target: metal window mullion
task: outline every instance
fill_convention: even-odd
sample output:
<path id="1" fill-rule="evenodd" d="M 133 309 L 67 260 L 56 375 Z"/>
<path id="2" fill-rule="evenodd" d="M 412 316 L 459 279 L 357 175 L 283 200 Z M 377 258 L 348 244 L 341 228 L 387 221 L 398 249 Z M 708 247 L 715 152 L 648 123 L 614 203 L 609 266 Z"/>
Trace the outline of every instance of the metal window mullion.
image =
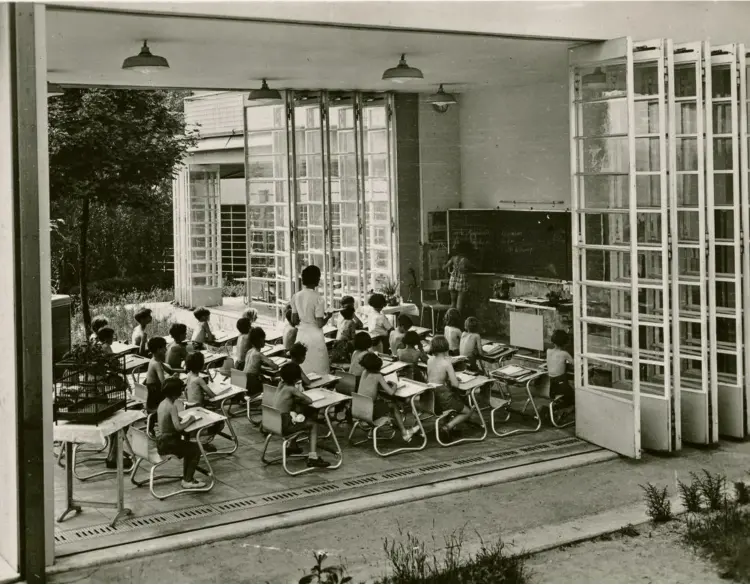
<path id="1" fill-rule="evenodd" d="M 696 75 L 696 124 L 697 134 L 698 180 L 699 234 L 700 249 L 710 251 L 708 256 L 704 253 L 699 254 L 700 314 L 703 329 L 707 325 L 710 340 L 710 332 L 714 327 L 709 318 L 708 309 L 708 278 L 713 279 L 715 274 L 715 251 L 708 241 L 707 218 L 706 165 L 705 118 L 705 88 L 702 81 L 704 68 L 704 53 L 706 49 L 703 43 L 699 43 L 697 48 L 698 56 L 694 64 Z M 710 392 L 710 384 L 713 377 L 708 344 L 702 342 L 700 351 L 702 366 L 701 371 L 702 393 Z M 713 256 L 714 264 L 710 264 Z"/>
<path id="2" fill-rule="evenodd" d="M 572 276 L 573 283 L 572 290 L 573 303 L 574 347 L 574 384 L 575 388 L 588 387 L 588 375 L 583 362 L 582 353 L 584 348 L 581 297 L 585 292 L 585 287 L 581 284 L 582 278 L 582 262 L 585 258 L 585 252 L 580 249 L 578 244 L 582 242 L 581 235 L 581 223 L 578 212 L 579 206 L 579 182 L 577 174 L 579 156 L 576 139 L 579 125 L 578 106 L 575 99 L 579 80 L 575 67 L 569 67 L 569 108 L 570 144 L 571 200 L 571 209 L 572 233 L 574 238 Z"/>
<path id="3" fill-rule="evenodd" d="M 297 166 L 296 137 L 296 121 L 293 92 L 288 90 L 285 94 L 285 113 L 287 142 L 286 146 L 287 156 L 287 174 L 288 193 L 287 200 L 288 240 L 290 267 L 288 277 L 290 288 L 290 298 L 296 291 L 296 285 L 299 280 L 298 269 L 299 260 L 298 255 L 299 242 L 297 222 L 298 222 L 297 195 Z M 278 309 L 278 293 L 277 295 L 277 311 Z M 278 274 L 275 279 L 278 283 Z"/>
<path id="4" fill-rule="evenodd" d="M 400 268 L 399 255 L 399 236 L 398 193 L 397 184 L 395 178 L 395 170 L 397 167 L 397 161 L 395 157 L 395 140 L 396 134 L 394 129 L 395 111 L 395 107 L 393 94 L 388 93 L 386 99 L 386 121 L 387 177 L 389 192 L 388 202 L 391 219 L 391 232 L 390 236 L 391 252 L 391 260 L 390 264 L 391 272 L 390 278 L 399 283 Z"/>
<path id="5" fill-rule="evenodd" d="M 750 346 L 750 251 L 748 247 L 750 240 L 750 188 L 748 184 L 750 168 L 750 155 L 748 147 L 748 114 L 747 109 L 750 105 L 748 101 L 746 48 L 744 44 L 737 44 L 737 59 L 739 83 L 740 124 L 739 128 L 740 144 L 740 207 L 742 211 L 742 238 L 740 244 L 745 251 L 742 267 L 743 279 L 742 285 L 743 324 L 743 338 L 745 350 L 743 354 L 745 361 L 743 365 L 745 374 L 750 370 L 749 356 L 747 350 Z M 750 424 L 750 400 L 745 400 L 745 433 L 747 434 Z"/>
<path id="6" fill-rule="evenodd" d="M 321 123 L 321 142 L 323 185 L 323 211 L 324 233 L 324 260 L 326 264 L 325 273 L 328 306 L 334 306 L 333 251 L 332 199 L 330 140 L 329 105 L 327 92 L 320 92 Z"/>
<path id="7" fill-rule="evenodd" d="M 362 93 L 356 92 L 355 140 L 355 144 L 358 151 L 356 159 L 358 200 L 358 208 L 361 225 L 360 235 L 362 281 L 365 293 L 369 288 L 368 280 L 369 268 L 368 262 L 369 252 L 367 245 L 367 234 L 368 226 L 365 180 L 365 166 L 364 143 L 363 134 L 364 136 L 364 111 Z"/>
<path id="8" fill-rule="evenodd" d="M 245 279 L 246 297 L 250 305 L 252 301 L 251 296 L 251 239 L 248 231 L 250 228 L 250 171 L 248 158 L 249 156 L 249 134 L 247 114 L 247 107 L 243 105 L 244 155 L 245 199 L 245 240 L 246 244 L 245 249 L 245 259 L 246 263 L 245 272 Z M 273 131 L 272 133 L 272 141 L 273 139 Z M 275 181 L 274 183 L 274 191 L 275 189 Z"/>
<path id="9" fill-rule="evenodd" d="M 710 327 L 709 338 L 709 394 L 708 399 L 712 404 L 712 418 L 709 422 L 711 426 L 708 433 L 718 435 L 718 380 L 716 295 L 716 291 L 713 285 L 716 272 L 714 199 L 713 176 L 714 167 L 713 160 L 713 131 L 712 114 L 713 110 L 712 95 L 712 70 L 711 49 L 708 42 L 704 42 L 704 102 L 705 146 L 704 151 L 705 157 L 706 229 L 708 252 L 709 250 L 707 288 L 708 310 Z M 713 439 L 709 435 L 709 442 Z"/>
<path id="10" fill-rule="evenodd" d="M 633 391 L 632 396 L 635 413 L 640 413 L 640 370 L 639 351 L 640 347 L 639 338 L 638 275 L 637 224 L 636 158 L 635 123 L 634 79 L 634 63 L 632 39 L 628 38 L 626 55 L 626 88 L 628 121 L 629 185 L 630 205 L 629 210 L 630 228 L 631 298 L 631 314 L 633 320 L 631 334 L 631 344 L 633 348 L 632 374 L 632 383 Z M 637 447 L 636 451 L 640 453 L 640 417 L 636 416 L 635 422 Z"/>

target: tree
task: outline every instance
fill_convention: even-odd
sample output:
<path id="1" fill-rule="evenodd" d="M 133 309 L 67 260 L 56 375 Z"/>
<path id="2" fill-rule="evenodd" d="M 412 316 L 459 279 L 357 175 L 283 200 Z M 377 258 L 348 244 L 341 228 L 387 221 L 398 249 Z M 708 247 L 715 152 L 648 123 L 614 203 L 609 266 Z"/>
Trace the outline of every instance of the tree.
<path id="1" fill-rule="evenodd" d="M 87 335 L 91 327 L 87 284 L 88 274 L 89 240 L 92 206 L 107 208 L 123 207 L 144 212 L 163 202 L 163 195 L 167 191 L 175 168 L 185 156 L 187 149 L 195 143 L 195 135 L 185 127 L 180 94 L 157 90 L 71 89 L 49 102 L 49 149 L 51 202 L 75 209 L 78 247 L 78 276 L 82 312 Z"/>

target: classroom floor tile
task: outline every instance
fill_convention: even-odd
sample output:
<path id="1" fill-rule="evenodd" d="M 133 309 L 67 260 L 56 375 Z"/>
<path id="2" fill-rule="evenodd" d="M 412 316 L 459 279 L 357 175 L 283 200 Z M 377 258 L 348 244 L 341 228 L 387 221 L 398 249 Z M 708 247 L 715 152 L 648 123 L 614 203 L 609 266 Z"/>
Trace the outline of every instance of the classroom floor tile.
<path id="1" fill-rule="evenodd" d="M 336 470 L 316 471 L 294 477 L 287 475 L 280 465 L 265 466 L 259 459 L 264 440 L 262 434 L 244 418 L 232 419 L 241 447 L 231 456 L 212 456 L 211 462 L 217 482 L 210 492 L 178 495 L 161 501 L 152 497 L 147 486 L 137 487 L 125 478 L 125 505 L 133 511 L 133 516 L 120 521 L 114 529 L 106 525 L 115 514 L 111 509 L 84 506 L 82 512 L 61 523 L 56 523 L 56 555 L 62 556 L 113 545 L 149 539 L 181 531 L 214 526 L 230 522 L 390 491 L 437 481 L 530 462 L 529 457 L 545 460 L 598 449 L 575 438 L 572 429 L 543 428 L 540 432 L 513 435 L 499 439 L 490 432 L 486 440 L 442 448 L 434 440 L 434 425 L 424 424 L 430 438 L 426 449 L 385 458 L 375 455 L 370 442 L 352 447 L 347 441 L 349 425 L 335 426 L 337 438 L 343 450 L 343 465 Z M 75 497 L 82 500 L 112 501 L 116 499 L 116 476 L 109 475 L 89 481 L 74 480 Z M 58 516 L 65 507 L 66 470 L 55 464 L 55 512 Z M 176 460 L 158 469 L 161 475 L 180 475 L 181 463 Z M 102 470 L 104 463 L 90 462 L 77 466 L 80 474 Z M 384 448 L 405 446 L 399 437 L 383 443 Z M 159 483 L 162 492 L 178 488 L 178 483 Z M 269 450 L 270 458 L 279 453 L 279 442 L 274 440 Z M 139 479 L 148 478 L 148 466 L 143 464 L 138 475 Z M 467 429 L 465 436 L 476 436 L 478 429 Z M 320 455 L 332 460 L 331 454 L 320 449 Z M 302 460 L 291 465 L 303 466 Z M 412 444 L 420 444 L 416 437 Z"/>

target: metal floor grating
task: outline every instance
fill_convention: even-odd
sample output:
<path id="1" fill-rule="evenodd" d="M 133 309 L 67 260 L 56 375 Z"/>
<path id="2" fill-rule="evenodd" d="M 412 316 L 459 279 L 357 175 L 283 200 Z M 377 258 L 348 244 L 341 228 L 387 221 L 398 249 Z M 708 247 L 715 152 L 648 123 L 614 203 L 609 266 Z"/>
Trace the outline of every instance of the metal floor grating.
<path id="1" fill-rule="evenodd" d="M 553 450 L 576 445 L 590 445 L 574 436 L 523 447 L 414 467 L 376 473 L 340 480 L 319 485 L 303 487 L 256 496 L 246 497 L 215 504 L 205 504 L 172 511 L 125 519 L 118 522 L 114 528 L 106 523 L 89 527 L 65 530 L 55 529 L 55 542 L 62 545 L 141 529 L 159 525 L 173 524 L 208 516 L 216 516 L 285 501 L 341 491 L 366 485 L 378 484 L 414 476 L 422 476 L 441 471 L 456 469 L 477 464 L 493 462 L 526 454 Z"/>

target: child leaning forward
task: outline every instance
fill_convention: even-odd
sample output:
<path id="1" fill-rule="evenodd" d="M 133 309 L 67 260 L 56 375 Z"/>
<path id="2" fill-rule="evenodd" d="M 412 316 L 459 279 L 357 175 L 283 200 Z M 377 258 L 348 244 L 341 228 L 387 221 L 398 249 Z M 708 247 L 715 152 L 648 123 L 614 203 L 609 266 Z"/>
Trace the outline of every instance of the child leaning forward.
<path id="1" fill-rule="evenodd" d="M 455 431 L 456 426 L 468 420 L 471 415 L 471 411 L 464 396 L 459 394 L 459 383 L 454 370 L 449 353 L 449 345 L 447 339 L 441 335 L 437 335 L 432 340 L 431 349 L 432 357 L 428 360 L 427 369 L 428 383 L 439 385 L 435 390 L 436 400 L 441 411 L 453 410 L 458 413 L 448 423 L 443 425 L 439 430 L 450 437 Z"/>

